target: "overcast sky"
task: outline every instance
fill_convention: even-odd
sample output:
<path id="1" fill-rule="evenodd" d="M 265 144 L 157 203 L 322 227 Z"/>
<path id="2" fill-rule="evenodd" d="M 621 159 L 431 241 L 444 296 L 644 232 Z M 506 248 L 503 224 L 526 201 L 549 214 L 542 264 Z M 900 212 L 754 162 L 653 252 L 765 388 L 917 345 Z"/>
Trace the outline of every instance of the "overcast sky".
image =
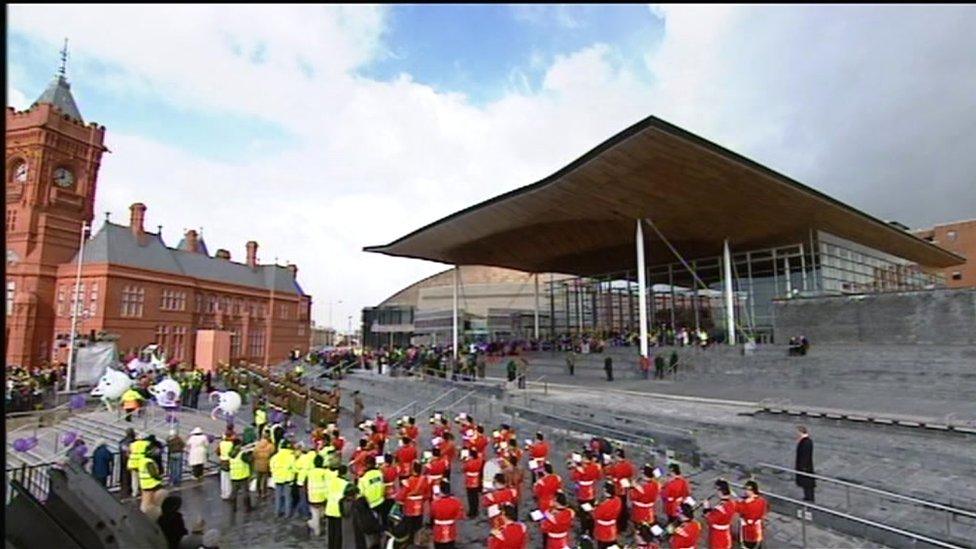
<path id="1" fill-rule="evenodd" d="M 54 73 L 63 37 L 70 37 L 69 79 L 83 117 L 108 127 L 96 205 L 98 223 L 109 210 L 115 222 L 127 222 L 129 203 L 147 203 L 147 226 L 163 225 L 165 241 L 175 246 L 184 228 L 202 228 L 210 251 L 225 247 L 240 261 L 246 240 L 258 240 L 260 260 L 298 263 L 300 284 L 314 297 L 313 319 L 328 324 L 330 301 L 334 302 L 333 323 L 345 330 L 349 314 L 357 324 L 360 309 L 445 266 L 363 253 L 362 246 L 385 243 L 461 208 L 543 178 L 631 123 L 652 113 L 879 217 L 917 226 L 976 216 L 976 9 L 972 6 L 501 6 L 30 6 L 9 7 L 8 106 L 27 108 Z"/>

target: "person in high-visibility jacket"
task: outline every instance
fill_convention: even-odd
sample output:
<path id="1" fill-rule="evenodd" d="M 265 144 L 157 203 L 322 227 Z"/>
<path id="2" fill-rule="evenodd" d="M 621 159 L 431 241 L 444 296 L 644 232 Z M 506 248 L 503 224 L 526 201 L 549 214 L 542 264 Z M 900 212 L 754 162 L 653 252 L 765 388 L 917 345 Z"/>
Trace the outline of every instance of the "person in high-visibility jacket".
<path id="1" fill-rule="evenodd" d="M 149 514 L 150 510 L 156 505 L 155 500 L 156 492 L 161 488 L 163 483 L 161 472 L 153 459 L 142 458 L 139 463 L 139 485 L 141 493 L 141 501 L 140 510 L 145 514 Z"/>
<path id="2" fill-rule="evenodd" d="M 366 458 L 365 465 L 367 469 L 358 479 L 357 486 L 361 495 L 365 498 L 370 509 L 378 510 L 385 500 L 385 486 L 383 474 L 376 466 L 376 459 L 371 456 Z"/>
<path id="3" fill-rule="evenodd" d="M 716 491 L 721 501 L 713 507 L 707 499 L 704 503 L 705 512 L 704 517 L 709 529 L 709 549 L 732 549 L 731 523 L 735 514 L 735 503 L 732 499 L 732 494 L 727 480 L 720 479 L 715 482 Z"/>
<path id="4" fill-rule="evenodd" d="M 281 447 L 271 458 L 269 464 L 273 481 L 275 485 L 275 512 L 277 517 L 284 518 L 291 518 L 293 513 L 292 506 L 291 491 L 295 481 L 296 473 L 295 464 L 296 458 L 289 442 L 286 440 L 281 442 Z"/>
<path id="5" fill-rule="evenodd" d="M 326 484 L 327 502 L 325 508 L 325 514 L 327 519 L 328 539 L 328 545 L 329 549 L 342 549 L 342 501 L 345 496 L 347 487 L 350 483 L 346 480 L 347 470 L 346 465 L 340 465 L 337 469 L 337 475 L 328 479 Z"/>
<path id="6" fill-rule="evenodd" d="M 140 485 L 139 478 L 142 462 L 143 460 L 147 459 L 145 455 L 149 445 L 149 442 L 143 436 L 132 442 L 129 447 L 129 455 L 127 460 L 126 467 L 130 472 L 132 480 L 132 492 L 133 496 L 138 495 Z"/>
<path id="7" fill-rule="evenodd" d="M 336 471 L 324 467 L 325 462 L 321 455 L 316 455 L 313 459 L 313 467 L 307 472 L 306 485 L 311 517 L 307 523 L 315 536 L 321 536 L 321 519 L 328 497 L 328 482 L 330 478 L 337 476 Z"/>
<path id="8" fill-rule="evenodd" d="M 130 388 L 125 391 L 121 397 L 122 406 L 125 413 L 125 421 L 131 422 L 132 414 L 140 409 L 142 401 L 144 401 L 144 397 L 137 391 L 133 388 Z"/>
<path id="9" fill-rule="evenodd" d="M 249 483 L 252 471 L 253 455 L 253 450 L 249 449 L 245 450 L 240 440 L 234 440 L 232 449 L 229 454 L 229 474 L 232 484 L 232 490 L 230 499 L 232 515 L 236 514 L 237 506 L 237 502 L 239 494 L 243 494 L 244 498 L 244 508 L 246 513 L 252 512 L 252 507 L 249 489 Z"/>
<path id="10" fill-rule="evenodd" d="M 300 442 L 296 445 L 296 458 L 295 467 L 296 475 L 295 484 L 297 488 L 297 501 L 296 514 L 300 517 L 307 520 L 311 517 L 310 513 L 305 486 L 308 471 L 314 466 L 314 459 L 317 454 L 314 449 L 305 450 L 304 444 Z"/>
<path id="11" fill-rule="evenodd" d="M 228 429 L 224 436 L 218 444 L 218 451 L 220 478 L 220 488 L 221 498 L 225 500 L 229 499 L 231 495 L 232 485 L 229 472 L 230 470 L 230 453 L 233 447 L 235 435 L 232 429 Z"/>

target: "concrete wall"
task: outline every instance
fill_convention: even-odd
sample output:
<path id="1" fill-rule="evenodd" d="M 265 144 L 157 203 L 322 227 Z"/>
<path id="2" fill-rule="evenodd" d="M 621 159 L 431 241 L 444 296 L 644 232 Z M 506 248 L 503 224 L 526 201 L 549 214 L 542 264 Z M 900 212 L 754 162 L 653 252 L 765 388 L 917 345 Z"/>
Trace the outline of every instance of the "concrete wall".
<path id="1" fill-rule="evenodd" d="M 800 298 L 774 301 L 774 335 L 776 343 L 785 343 L 794 335 L 805 335 L 814 345 L 825 343 L 856 344 L 887 344 L 902 343 L 943 345 L 976 344 L 976 289 L 941 289 L 879 294 L 827 297 Z"/>

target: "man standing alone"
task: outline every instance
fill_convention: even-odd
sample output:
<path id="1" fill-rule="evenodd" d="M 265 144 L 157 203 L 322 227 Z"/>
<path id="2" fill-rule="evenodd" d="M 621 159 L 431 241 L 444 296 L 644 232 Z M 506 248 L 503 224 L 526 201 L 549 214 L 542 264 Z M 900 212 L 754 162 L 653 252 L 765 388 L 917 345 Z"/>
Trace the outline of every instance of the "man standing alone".
<path id="1" fill-rule="evenodd" d="M 612 383 L 613 379 L 613 364 L 612 357 L 608 355 L 604 361 L 604 369 L 606 373 L 607 381 Z"/>
<path id="2" fill-rule="evenodd" d="M 801 473 L 814 473 L 813 458 L 813 442 L 806 427 L 799 424 L 797 427 L 798 439 L 796 450 L 795 481 L 797 485 L 804 489 L 804 501 L 814 502 L 815 478 Z"/>

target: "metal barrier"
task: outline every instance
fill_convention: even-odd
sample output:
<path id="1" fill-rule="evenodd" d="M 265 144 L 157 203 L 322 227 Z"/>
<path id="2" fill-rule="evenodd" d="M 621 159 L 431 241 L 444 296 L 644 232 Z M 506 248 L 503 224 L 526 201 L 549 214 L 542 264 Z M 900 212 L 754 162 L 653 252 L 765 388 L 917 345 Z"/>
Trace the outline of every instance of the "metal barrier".
<path id="1" fill-rule="evenodd" d="M 976 520 L 976 513 L 942 504 L 888 491 L 817 474 L 801 472 L 791 468 L 760 462 L 756 466 L 793 474 L 799 474 L 823 481 L 839 485 L 845 487 L 846 503 L 846 509 L 851 510 L 851 489 L 868 493 L 892 500 L 907 502 L 912 505 L 940 511 L 946 513 L 946 535 L 952 536 L 951 526 L 954 516 L 963 516 Z"/>

